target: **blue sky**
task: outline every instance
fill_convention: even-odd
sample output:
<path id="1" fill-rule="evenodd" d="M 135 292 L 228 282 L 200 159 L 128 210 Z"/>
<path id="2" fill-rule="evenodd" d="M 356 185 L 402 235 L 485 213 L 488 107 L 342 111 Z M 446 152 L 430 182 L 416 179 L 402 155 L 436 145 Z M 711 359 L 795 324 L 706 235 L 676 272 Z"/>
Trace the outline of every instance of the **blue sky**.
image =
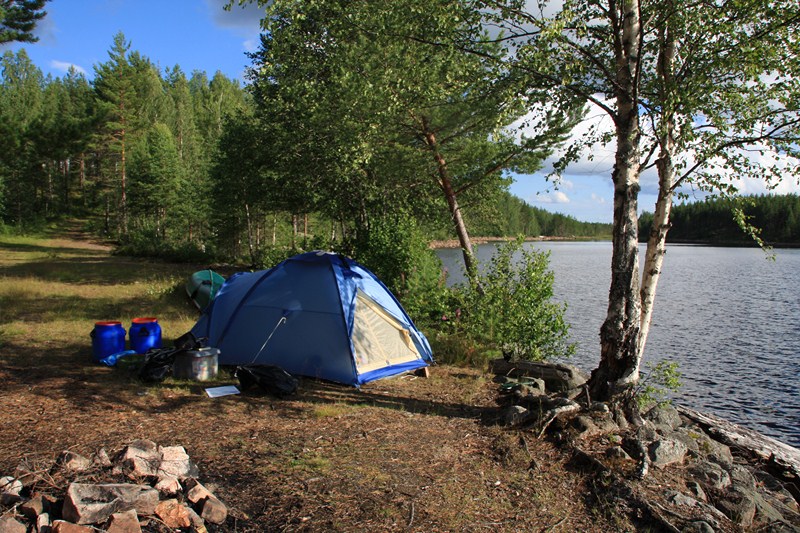
<path id="1" fill-rule="evenodd" d="M 135 50 L 146 56 L 164 70 L 178 65 L 188 74 L 195 70 L 205 71 L 211 76 L 218 70 L 227 76 L 241 81 L 249 61 L 244 53 L 254 50 L 258 43 L 260 11 L 254 4 L 244 8 L 235 5 L 230 12 L 221 9 L 227 0 L 52 0 L 46 7 L 48 14 L 37 29 L 39 43 L 21 45 L 17 43 L 0 48 L 16 50 L 23 47 L 36 65 L 46 74 L 63 76 L 71 64 L 92 79 L 94 65 L 105 62 L 115 34 L 121 30 Z M 585 221 L 612 222 L 613 190 L 610 177 L 614 159 L 612 148 L 596 146 L 591 149 L 592 158 L 585 157 L 569 167 L 558 185 L 546 180 L 547 168 L 531 176 L 516 176 L 510 191 L 531 204 L 551 211 L 564 213 Z M 639 200 L 640 210 L 652 210 L 655 202 L 656 186 L 652 172 L 646 172 L 642 179 L 642 190 Z M 602 127 L 610 128 L 610 120 L 599 113 L 590 113 L 587 122 L 606 122 Z M 764 192 L 756 188 L 745 192 Z"/>

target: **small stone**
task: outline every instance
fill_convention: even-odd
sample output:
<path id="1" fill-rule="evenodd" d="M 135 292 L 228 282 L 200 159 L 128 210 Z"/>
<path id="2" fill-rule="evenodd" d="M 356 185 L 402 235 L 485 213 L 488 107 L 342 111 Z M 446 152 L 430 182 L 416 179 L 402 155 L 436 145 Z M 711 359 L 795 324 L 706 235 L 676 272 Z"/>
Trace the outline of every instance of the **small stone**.
<path id="1" fill-rule="evenodd" d="M 37 493 L 29 500 L 21 505 L 20 505 L 19 510 L 26 518 L 34 522 L 38 516 L 44 514 L 49 514 L 56 509 L 57 500 L 51 496 Z"/>
<path id="2" fill-rule="evenodd" d="M 607 449 L 605 453 L 606 456 L 613 459 L 626 460 L 633 460 L 630 456 L 622 447 L 618 446 L 614 446 Z"/>
<path id="3" fill-rule="evenodd" d="M 2 517 L 0 520 L 0 532 L 5 533 L 27 533 L 27 527 L 23 524 L 11 517 Z"/>
<path id="4" fill-rule="evenodd" d="M 731 483 L 730 475 L 722 467 L 715 463 L 709 462 L 701 462 L 689 468 L 689 471 L 700 484 L 713 489 L 720 490 L 727 488 Z"/>
<path id="5" fill-rule="evenodd" d="M 178 479 L 167 476 L 169 477 L 164 477 L 159 480 L 154 487 L 160 493 L 167 496 L 173 496 L 179 493 L 183 489 Z"/>
<path id="6" fill-rule="evenodd" d="M 600 434 L 600 430 L 591 417 L 584 415 L 578 415 L 572 421 L 572 425 L 578 432 L 578 438 L 588 438 Z"/>
<path id="7" fill-rule="evenodd" d="M 39 533 L 45 533 L 50 531 L 52 523 L 51 522 L 49 513 L 42 513 L 36 517 L 35 524 L 36 522 L 36 531 Z"/>
<path id="8" fill-rule="evenodd" d="M 707 502 L 707 496 L 705 492 L 700 485 L 700 484 L 694 481 L 690 481 L 686 483 L 687 488 L 692 495 L 698 500 L 703 502 Z"/>
<path id="9" fill-rule="evenodd" d="M 189 527 L 191 524 L 188 509 L 176 499 L 169 499 L 160 502 L 155 509 L 155 515 L 168 527 L 174 529 Z"/>
<path id="10" fill-rule="evenodd" d="M 207 529 L 205 525 L 205 521 L 192 508 L 188 508 L 190 521 L 191 521 L 191 526 L 196 533 L 207 533 Z"/>
<path id="11" fill-rule="evenodd" d="M 200 515 L 205 521 L 219 525 L 224 523 L 227 517 L 228 511 L 227 507 L 218 499 L 212 496 L 204 501 Z"/>
<path id="12" fill-rule="evenodd" d="M 61 520 L 55 520 L 51 528 L 51 533 L 96 533 L 96 530 L 93 528 L 80 525 L 72 523 L 67 521 Z"/>
<path id="13" fill-rule="evenodd" d="M 5 505 L 12 505 L 23 500 L 20 494 L 24 487 L 23 486 L 22 482 L 15 478 L 10 476 L 7 476 L 0 478 L 0 504 Z"/>
<path id="14" fill-rule="evenodd" d="M 191 487 L 186 494 L 187 500 L 194 504 L 196 509 L 199 509 L 199 513 L 202 518 L 207 521 L 216 524 L 220 524 L 224 522 L 227 517 L 228 508 L 205 487 L 195 480 L 187 482 Z"/>
<path id="15" fill-rule="evenodd" d="M 120 456 L 120 464 L 129 477 L 138 478 L 150 476 L 157 476 L 159 467 L 161 463 L 161 454 L 156 443 L 148 440 L 139 439 L 134 441 L 125 448 Z"/>
<path id="16" fill-rule="evenodd" d="M 733 485 L 749 491 L 755 491 L 756 487 L 756 481 L 750 470 L 741 465 L 733 465 L 729 471 Z"/>
<path id="17" fill-rule="evenodd" d="M 132 509 L 125 512 L 112 514 L 112 515 L 106 528 L 106 533 L 141 533 L 141 526 L 135 510 Z"/>
<path id="18" fill-rule="evenodd" d="M 681 531 L 681 533 L 715 533 L 714 529 L 705 521 L 695 521 L 687 524 L 684 527 Z"/>
<path id="19" fill-rule="evenodd" d="M 687 446 L 680 441 L 668 438 L 663 438 L 650 444 L 648 451 L 651 461 L 654 466 L 662 467 L 670 464 L 682 462 L 687 452 Z"/>
<path id="20" fill-rule="evenodd" d="M 658 427 L 662 427 L 671 430 L 678 428 L 683 423 L 676 408 L 670 404 L 658 404 L 645 413 L 644 418 L 650 421 Z"/>
<path id="21" fill-rule="evenodd" d="M 182 446 L 173 446 L 169 447 L 159 447 L 159 451 L 161 455 L 160 464 L 158 468 L 158 474 L 161 478 L 167 476 L 176 478 L 180 480 L 190 477 L 196 477 L 199 473 L 197 466 L 192 463 L 189 456 Z"/>
<path id="22" fill-rule="evenodd" d="M 0 492 L 6 494 L 19 495 L 24 487 L 21 481 L 13 477 L 9 476 L 4 477 L 0 478 Z"/>
<path id="23" fill-rule="evenodd" d="M 689 507 L 694 507 L 699 505 L 699 502 L 695 499 L 682 493 L 678 492 L 674 492 L 668 495 L 668 501 L 675 505 Z"/>
<path id="24" fill-rule="evenodd" d="M 111 467 L 113 463 L 112 462 L 105 448 L 100 448 L 95 454 L 93 458 L 93 463 L 98 466 L 105 468 Z"/>
<path id="25" fill-rule="evenodd" d="M 507 408 L 503 416 L 505 425 L 514 426 L 522 423 L 528 419 L 530 411 L 524 407 L 516 405 L 512 405 Z"/>
<path id="26" fill-rule="evenodd" d="M 83 472 L 91 468 L 92 464 L 91 460 L 77 453 L 68 450 L 62 452 L 58 458 L 56 463 L 62 466 L 65 470 L 76 473 Z"/>

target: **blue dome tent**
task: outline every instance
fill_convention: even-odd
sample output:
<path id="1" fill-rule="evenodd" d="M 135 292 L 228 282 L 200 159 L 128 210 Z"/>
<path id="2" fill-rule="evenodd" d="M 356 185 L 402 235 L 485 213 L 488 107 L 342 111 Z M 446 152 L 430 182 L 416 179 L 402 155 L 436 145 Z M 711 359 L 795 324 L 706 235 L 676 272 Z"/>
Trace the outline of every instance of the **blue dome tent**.
<path id="1" fill-rule="evenodd" d="M 267 271 L 235 274 L 228 279 L 192 329 L 196 337 L 207 337 L 209 345 L 220 349 L 219 363 L 225 365 L 275 365 L 292 374 L 313 377 L 356 386 L 378 379 L 426 366 L 432 361 L 432 353 L 426 338 L 414 325 L 395 297 L 375 275 L 353 260 L 328 252 L 309 252 L 288 259 Z"/>

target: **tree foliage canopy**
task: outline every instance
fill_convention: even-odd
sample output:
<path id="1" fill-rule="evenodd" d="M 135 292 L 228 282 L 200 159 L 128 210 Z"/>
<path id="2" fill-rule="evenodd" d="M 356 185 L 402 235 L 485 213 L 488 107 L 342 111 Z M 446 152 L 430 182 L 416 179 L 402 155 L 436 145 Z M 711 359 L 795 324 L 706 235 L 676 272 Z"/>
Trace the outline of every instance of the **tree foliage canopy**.
<path id="1" fill-rule="evenodd" d="M 43 9 L 48 0 L 0 0 L 0 44 L 17 41 L 22 42 L 35 42 L 39 40 L 33 33 L 37 23 L 47 14 Z"/>

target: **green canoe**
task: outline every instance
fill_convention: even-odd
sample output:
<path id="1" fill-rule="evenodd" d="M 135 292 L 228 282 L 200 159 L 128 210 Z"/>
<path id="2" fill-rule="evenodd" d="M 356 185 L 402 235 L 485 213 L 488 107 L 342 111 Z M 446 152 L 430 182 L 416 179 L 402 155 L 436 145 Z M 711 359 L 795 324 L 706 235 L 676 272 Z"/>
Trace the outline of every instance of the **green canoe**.
<path id="1" fill-rule="evenodd" d="M 195 272 L 191 275 L 187 281 L 185 287 L 187 295 L 201 311 L 205 309 L 213 299 L 225 281 L 221 275 L 209 269 Z"/>

